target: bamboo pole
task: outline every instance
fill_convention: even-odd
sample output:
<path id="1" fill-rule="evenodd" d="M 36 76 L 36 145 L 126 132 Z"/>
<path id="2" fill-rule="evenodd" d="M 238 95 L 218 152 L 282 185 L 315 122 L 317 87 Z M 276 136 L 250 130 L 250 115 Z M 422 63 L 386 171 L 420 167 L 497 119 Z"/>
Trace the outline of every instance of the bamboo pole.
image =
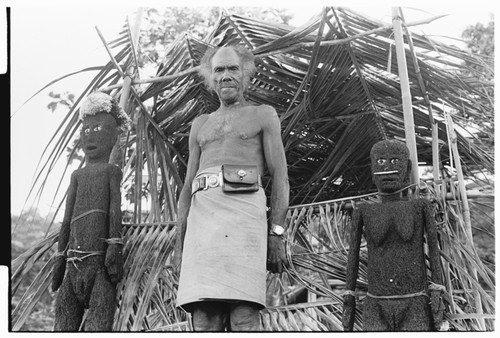
<path id="1" fill-rule="evenodd" d="M 423 78 L 421 73 L 420 68 L 413 43 L 413 40 L 411 34 L 406 25 L 403 27 L 407 37 L 409 46 L 412 57 L 412 59 L 418 81 L 419 86 L 422 92 L 422 96 L 426 105 L 428 109 L 429 121 L 431 125 L 432 139 L 432 148 L 433 174 L 434 180 L 440 180 L 441 178 L 439 164 L 440 163 L 439 148 L 438 125 L 434 118 L 433 113 L 432 107 L 430 101 Z M 400 9 L 400 14 L 404 21 L 404 16 L 402 11 Z"/>
<path id="2" fill-rule="evenodd" d="M 414 184 L 419 182 L 418 161 L 415 130 L 412 103 L 408 72 L 405 51 L 401 20 L 398 7 L 392 7 L 393 19 L 393 25 L 397 59 L 403 105 L 403 111 L 405 128 L 406 144 L 409 149 L 412 168 L 410 179 L 410 183 Z"/>
<path id="3" fill-rule="evenodd" d="M 158 200 L 157 183 L 157 168 L 155 158 L 155 150 L 151 140 L 148 136 L 147 130 L 144 130 L 144 151 L 146 163 L 147 170 L 149 179 L 149 185 L 150 189 L 149 193 L 150 197 L 150 209 L 147 221 L 154 222 L 158 222 L 161 218 L 159 214 L 159 210 L 162 209 Z"/>
<path id="4" fill-rule="evenodd" d="M 120 94 L 120 99 L 119 104 L 122 109 L 126 112 L 128 100 L 129 102 L 130 91 L 132 84 L 132 80 L 134 76 L 134 67 L 130 66 L 124 75 L 122 86 L 122 90 Z M 132 46 L 132 50 L 136 50 L 139 39 L 140 26 L 142 18 L 142 8 L 139 8 L 136 14 L 136 18 L 133 29 L 131 33 Z M 112 150 L 110 158 L 110 162 L 119 166 L 123 168 L 123 163 L 122 161 L 123 157 L 121 153 L 120 146 L 121 140 L 118 138 Z M 102 40 L 102 36 L 99 31 L 99 30 L 97 30 Z M 117 65 L 117 69 L 121 68 Z"/>
<path id="5" fill-rule="evenodd" d="M 144 115 L 140 114 L 137 120 L 136 137 L 136 161 L 135 176 L 134 205 L 134 216 L 133 218 L 135 223 L 139 223 L 142 222 L 142 183 L 143 161 L 144 141 L 143 137 L 143 133 L 145 133 L 145 121 Z"/>
<path id="6" fill-rule="evenodd" d="M 165 220 L 172 220 L 176 219 L 177 212 L 176 207 L 176 199 L 172 185 L 176 183 L 175 179 L 171 178 L 170 169 L 167 163 L 166 156 L 166 150 L 161 140 L 157 134 L 153 134 L 155 141 L 159 146 L 158 152 L 159 154 L 159 161 L 161 162 L 160 169 L 162 171 L 163 181 L 163 188 L 165 196 L 164 213 Z"/>
<path id="7" fill-rule="evenodd" d="M 470 245 L 473 245 L 473 239 L 471 225 L 470 211 L 464 179 L 457 143 L 457 136 L 455 130 L 453 121 L 449 113 L 445 113 L 446 120 L 450 143 L 451 150 L 454 158 L 455 166 L 457 173 L 459 192 L 462 201 L 464 221 L 467 235 Z M 483 309 L 480 295 L 476 287 L 472 285 L 477 315 L 483 315 Z M 480 316 L 477 320 L 481 330 L 485 332 L 486 328 L 484 319 Z M 472 265 L 471 272 L 476 281 L 478 279 L 477 270 Z"/>
<path id="8" fill-rule="evenodd" d="M 123 169 L 124 164 L 123 159 L 121 148 L 121 137 L 118 137 L 112 149 L 109 161 L 109 163 L 114 164 L 118 166 Z M 127 76 L 124 81 L 119 104 L 121 108 L 125 111 L 127 106 L 127 99 L 129 95 L 131 86 L 131 78 Z"/>

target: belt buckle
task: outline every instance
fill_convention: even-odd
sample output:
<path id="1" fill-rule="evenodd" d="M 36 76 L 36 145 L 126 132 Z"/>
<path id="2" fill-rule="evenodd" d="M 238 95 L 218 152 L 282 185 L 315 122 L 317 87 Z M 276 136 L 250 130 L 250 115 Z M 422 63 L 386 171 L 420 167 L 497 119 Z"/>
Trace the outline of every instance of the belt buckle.
<path id="1" fill-rule="evenodd" d="M 218 176 L 214 175 L 207 175 L 207 183 L 208 187 L 213 188 L 217 187 L 219 184 L 218 180 Z"/>

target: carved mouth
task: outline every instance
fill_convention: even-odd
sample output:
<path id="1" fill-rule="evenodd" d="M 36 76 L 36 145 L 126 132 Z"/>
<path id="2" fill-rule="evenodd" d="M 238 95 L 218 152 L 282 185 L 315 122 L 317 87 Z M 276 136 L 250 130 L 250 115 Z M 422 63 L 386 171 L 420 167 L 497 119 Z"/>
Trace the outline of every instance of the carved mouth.
<path id="1" fill-rule="evenodd" d="M 379 182 L 383 184 L 389 184 L 398 183 L 399 179 L 398 175 L 398 171 L 394 170 L 390 170 L 392 171 L 384 171 L 374 172 L 373 175 L 378 178 Z"/>
<path id="2" fill-rule="evenodd" d="M 88 145 L 86 148 L 87 151 L 92 151 L 98 148 L 96 147 L 98 146 L 92 145 Z"/>
<path id="3" fill-rule="evenodd" d="M 396 170 L 390 170 L 392 171 L 388 171 L 374 172 L 373 174 L 378 176 L 379 175 L 387 175 L 396 174 L 399 172 Z"/>

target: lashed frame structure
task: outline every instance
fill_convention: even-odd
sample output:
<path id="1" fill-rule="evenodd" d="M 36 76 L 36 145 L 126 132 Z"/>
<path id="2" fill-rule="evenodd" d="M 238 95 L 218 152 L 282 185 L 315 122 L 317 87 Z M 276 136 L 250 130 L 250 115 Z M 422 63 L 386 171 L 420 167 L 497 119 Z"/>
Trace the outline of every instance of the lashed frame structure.
<path id="1" fill-rule="evenodd" d="M 286 292 L 278 292 L 272 285 L 285 285 L 284 281 L 273 283 L 277 276 L 270 276 L 268 294 L 279 294 L 280 301 L 261 313 L 265 330 L 341 330 L 341 301 L 338 288 L 332 288 L 332 281 L 343 281 L 347 247 L 346 234 L 351 208 L 360 201 L 373 202 L 374 195 L 369 166 L 369 150 L 376 141 L 389 138 L 405 139 L 401 94 L 393 45 L 392 26 L 366 18 L 345 8 L 327 8 L 301 27 L 296 28 L 223 13 L 211 33 L 202 41 L 186 36 L 179 37 L 170 47 L 155 79 L 140 79 L 137 70 L 137 47 L 133 25 L 127 25 L 120 38 L 110 43 L 98 32 L 110 56 L 110 62 L 105 66 L 83 70 L 99 72 L 81 95 L 47 148 L 37 180 L 43 185 L 54 163 L 60 158 L 79 127 L 78 114 L 79 103 L 90 91 L 101 90 L 116 96 L 134 121 L 134 129 L 121 139 L 121 151 L 114 159 L 124 170 L 124 182 L 134 180 L 134 209 L 131 224 L 126 225 L 126 277 L 120 285 L 119 307 L 116 314 L 115 329 L 122 331 L 165 331 L 191 329 L 186 314 L 175 309 L 176 278 L 168 267 L 175 235 L 176 203 L 185 172 L 188 152 L 187 140 L 191 123 L 196 116 L 218 109 L 218 98 L 206 89 L 196 72 L 201 57 L 208 47 L 236 44 L 246 45 L 256 55 L 258 72 L 248 92 L 248 99 L 257 104 L 269 104 L 276 108 L 282 123 L 282 136 L 288 160 L 292 203 L 287 220 L 289 229 L 287 243 L 292 268 L 287 275 L 291 284 L 300 285 L 319 297 L 318 303 L 287 304 Z M 465 127 L 469 116 L 492 121 L 493 112 L 486 93 L 491 85 L 465 75 L 464 61 L 493 72 L 482 59 L 406 30 L 406 54 L 415 123 L 419 161 L 440 166 L 455 163 L 445 145 L 448 138 L 444 114 L 449 111 L 456 126 Z M 435 178 L 426 189 L 435 201 L 448 293 L 448 318 L 454 330 L 491 330 L 494 310 L 494 275 L 479 258 L 462 217 L 462 203 L 452 181 Z M 457 135 L 456 143 L 465 173 L 471 173 L 480 168 L 493 172 L 493 156 L 489 147 L 465 129 Z M 20 329 L 33 307 L 34 300 L 47 289 L 52 261 L 50 259 L 12 313 L 13 329 Z M 21 277 L 58 240 L 55 232 L 13 263 L 12 286 L 15 294 Z M 360 300 L 366 288 L 366 265 L 362 260 L 358 284 Z M 478 278 L 470 278 L 473 268 L 487 286 L 487 292 L 480 288 Z M 145 188 L 151 206 L 146 211 L 141 204 Z M 479 294 L 482 301 L 479 310 L 473 298 Z M 355 329 L 361 329 L 361 318 L 358 312 Z"/>

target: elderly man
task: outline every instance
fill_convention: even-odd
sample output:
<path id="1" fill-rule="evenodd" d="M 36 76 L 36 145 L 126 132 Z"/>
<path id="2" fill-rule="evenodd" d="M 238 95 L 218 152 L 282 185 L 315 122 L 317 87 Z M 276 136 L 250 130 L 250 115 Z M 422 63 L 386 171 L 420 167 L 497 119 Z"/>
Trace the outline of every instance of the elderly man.
<path id="1" fill-rule="evenodd" d="M 224 47 L 208 50 L 201 62 L 201 73 L 208 87 L 218 95 L 221 104 L 217 111 L 199 116 L 193 122 L 189 138 L 189 157 L 185 183 L 179 199 L 178 234 L 174 264 L 180 271 L 177 305 L 192 313 L 193 324 L 195 331 L 255 331 L 260 329 L 259 310 L 265 306 L 266 284 L 266 253 L 268 270 L 279 274 L 287 264 L 282 237 L 288 202 L 289 187 L 285 154 L 281 138 L 280 121 L 274 108 L 266 105 L 255 106 L 246 101 L 244 94 L 249 85 L 251 76 L 255 71 L 254 56 L 244 47 Z M 272 180 L 271 213 L 268 223 L 266 211 L 266 197 L 260 180 L 267 168 Z"/>

